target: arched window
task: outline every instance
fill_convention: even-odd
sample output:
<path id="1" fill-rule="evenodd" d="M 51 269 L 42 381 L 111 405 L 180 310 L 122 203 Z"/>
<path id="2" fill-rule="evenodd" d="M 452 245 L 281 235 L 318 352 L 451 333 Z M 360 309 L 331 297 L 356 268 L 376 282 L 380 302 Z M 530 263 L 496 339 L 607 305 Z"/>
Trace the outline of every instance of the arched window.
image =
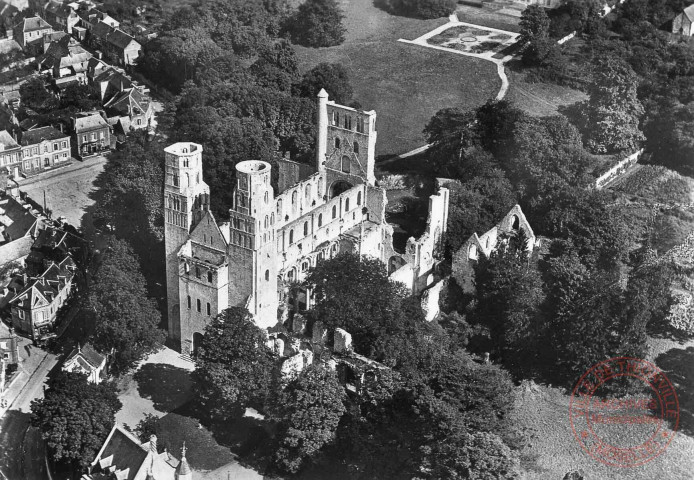
<path id="1" fill-rule="evenodd" d="M 346 198 L 345 201 L 345 211 L 349 211 L 349 207 L 350 201 L 349 203 L 349 198 Z"/>
<path id="2" fill-rule="evenodd" d="M 353 150 L 355 154 L 358 154 L 359 152 L 359 145 L 357 141 L 356 140 L 353 144 Z"/>
<path id="3" fill-rule="evenodd" d="M 292 192 L 291 200 L 293 209 L 296 209 L 298 197 L 297 191 L 296 190 Z"/>
<path id="4" fill-rule="evenodd" d="M 213 275 L 212 271 L 208 271 L 207 274 L 207 279 L 209 283 L 212 283 L 213 279 Z"/>
<path id="5" fill-rule="evenodd" d="M 332 218 L 335 219 L 336 217 L 336 208 L 335 204 L 332 208 Z"/>
<path id="6" fill-rule="evenodd" d="M 196 175 L 196 184 L 199 184 L 200 182 L 200 177 L 198 172 Z"/>
<path id="7" fill-rule="evenodd" d="M 274 222 L 275 216 L 273 212 L 270 216 L 270 225 L 274 225 Z"/>
<path id="8" fill-rule="evenodd" d="M 309 262 L 307 261 L 303 261 L 301 265 L 301 271 L 303 272 L 307 272 L 309 268 Z"/>
<path id="9" fill-rule="evenodd" d="M 264 219 L 264 228 L 266 228 L 267 229 L 269 225 L 269 217 L 266 215 Z"/>
<path id="10" fill-rule="evenodd" d="M 337 136 L 334 140 L 334 145 L 335 149 L 339 149 L 341 145 L 341 139 L 338 137 Z"/>
<path id="11" fill-rule="evenodd" d="M 308 222 L 305 222 L 303 226 L 303 235 L 306 236 L 308 235 Z"/>
<path id="12" fill-rule="evenodd" d="M 477 249 L 476 245 L 470 245 L 468 254 L 469 258 L 470 259 L 475 260 L 478 258 Z"/>
<path id="13" fill-rule="evenodd" d="M 294 232 L 292 228 L 289 233 L 289 243 L 292 244 L 294 240 Z"/>
<path id="14" fill-rule="evenodd" d="M 191 185 L 190 180 L 190 176 L 187 172 L 185 175 L 186 179 L 186 184 L 183 186 L 187 186 L 186 187 Z"/>
<path id="15" fill-rule="evenodd" d="M 207 307 L 206 312 L 207 310 L 207 315 L 210 316 L 211 314 L 211 306 L 209 302 L 207 302 Z"/>
<path id="16" fill-rule="evenodd" d="M 178 174 L 174 173 L 173 176 L 173 185 L 177 187 L 179 186 L 179 179 Z"/>
<path id="17" fill-rule="evenodd" d="M 321 227 L 322 225 L 322 214 L 319 214 L 318 219 L 318 227 Z"/>
<path id="18" fill-rule="evenodd" d="M 192 303 L 190 295 L 188 295 L 187 298 L 187 303 L 188 309 L 191 309 Z"/>
<path id="19" fill-rule="evenodd" d="M 196 266 L 196 278 L 200 279 L 201 277 L 201 272 L 200 268 Z"/>
<path id="20" fill-rule="evenodd" d="M 357 197 L 357 205 L 360 206 L 362 201 L 362 197 L 361 192 L 358 192 Z"/>
<path id="21" fill-rule="evenodd" d="M 343 156 L 342 159 L 341 164 L 341 168 L 342 172 L 347 173 L 351 172 L 350 171 L 350 160 L 348 156 Z"/>
<path id="22" fill-rule="evenodd" d="M 188 263 L 185 263 L 184 268 L 186 274 L 188 274 L 190 271 L 190 267 Z"/>
<path id="23" fill-rule="evenodd" d="M 264 201 L 266 205 L 269 201 L 269 193 L 267 190 L 264 194 Z"/>
<path id="24" fill-rule="evenodd" d="M 317 195 L 320 196 L 323 194 L 323 178 L 321 177 L 319 177 L 317 185 Z"/>
<path id="25" fill-rule="evenodd" d="M 200 312 L 201 312 L 201 300 L 199 299 L 196 300 L 197 311 Z"/>
<path id="26" fill-rule="evenodd" d="M 519 228 L 519 220 L 518 216 L 514 215 L 511 218 L 511 228 L 514 230 L 518 230 Z"/>
<path id="27" fill-rule="evenodd" d="M 269 270 L 266 270 L 265 273 L 265 281 L 269 281 L 270 275 L 270 274 Z"/>
<path id="28" fill-rule="evenodd" d="M 335 111 L 333 111 L 333 124 L 339 126 L 340 119 L 339 116 L 339 112 Z"/>
<path id="29" fill-rule="evenodd" d="M 307 202 L 310 201 L 311 195 L 311 185 L 309 184 L 307 184 L 305 188 L 305 198 Z"/>
<path id="30" fill-rule="evenodd" d="M 282 206 L 282 201 L 280 198 L 277 203 L 277 207 L 276 208 L 278 217 L 280 214 L 281 216 Z"/>

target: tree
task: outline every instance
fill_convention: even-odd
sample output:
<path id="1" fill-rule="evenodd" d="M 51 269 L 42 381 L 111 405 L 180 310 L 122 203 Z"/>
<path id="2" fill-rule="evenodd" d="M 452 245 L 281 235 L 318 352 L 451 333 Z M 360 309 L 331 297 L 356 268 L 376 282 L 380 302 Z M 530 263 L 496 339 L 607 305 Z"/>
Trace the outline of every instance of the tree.
<path id="1" fill-rule="evenodd" d="M 76 111 L 86 111 L 101 108 L 101 103 L 97 91 L 94 87 L 80 84 L 71 84 L 63 90 L 60 96 L 60 108 L 70 108 Z"/>
<path id="2" fill-rule="evenodd" d="M 114 352 L 113 369 L 118 372 L 123 372 L 148 355 L 157 351 L 164 342 L 165 334 L 159 326 L 161 316 L 154 301 L 147 296 L 144 277 L 142 276 L 137 258 L 130 247 L 123 241 L 111 238 L 95 279 L 90 289 L 87 305 L 90 311 L 94 312 L 96 326 L 93 341 L 96 348 L 103 352 Z"/>
<path id="3" fill-rule="evenodd" d="M 321 448 L 333 441 L 338 424 L 345 410 L 344 402 L 346 398 L 344 389 L 339 383 L 335 372 L 324 367 L 313 365 L 304 370 L 280 391 L 274 403 L 273 416 L 280 423 L 280 445 L 275 455 L 275 464 L 281 469 L 290 473 L 296 473 L 306 461 L 315 456 Z"/>
<path id="4" fill-rule="evenodd" d="M 339 45 L 344 41 L 346 29 L 343 24 L 344 15 L 336 0 L 307 0 L 299 6 L 294 15 L 288 21 L 288 30 L 294 43 L 309 47 L 327 47 Z"/>
<path id="5" fill-rule="evenodd" d="M 596 153 L 610 153 L 626 151 L 631 153 L 639 148 L 644 137 L 639 126 L 644 109 L 638 98 L 637 91 L 639 79 L 629 64 L 622 59 L 611 55 L 599 56 L 594 61 L 594 83 L 591 87 L 590 100 L 584 104 L 583 108 L 587 122 L 585 135 L 586 143 L 590 149 Z"/>
<path id="6" fill-rule="evenodd" d="M 325 89 L 329 95 L 336 103 L 346 105 L 350 100 L 353 94 L 352 88 L 350 84 L 347 70 L 341 63 L 328 63 L 322 62 L 304 74 L 300 82 L 297 86 L 298 93 L 302 96 L 314 100 L 321 89 Z"/>
<path id="7" fill-rule="evenodd" d="M 671 106 L 665 107 L 651 116 L 646 124 L 644 131 L 646 138 L 646 148 L 652 153 L 651 162 L 672 168 L 686 175 L 694 176 L 694 165 L 691 160 L 694 156 L 694 101 L 686 105 L 678 104 Z"/>
<path id="8" fill-rule="evenodd" d="M 115 413 L 123 406 L 117 397 L 117 391 L 114 385 L 108 382 L 97 384 L 89 382 L 84 374 L 61 372 L 49 380 L 44 398 L 31 401 L 31 419 L 32 425 L 39 428 L 51 456 L 54 461 L 80 469 L 87 467 L 99 451 L 115 422 Z"/>
<path id="9" fill-rule="evenodd" d="M 59 104 L 58 99 L 47 91 L 43 79 L 39 77 L 33 77 L 21 85 L 19 90 L 21 99 L 23 105 L 34 110 L 38 113 L 46 113 L 58 108 Z"/>
<path id="10" fill-rule="evenodd" d="M 389 279 L 385 265 L 377 259 L 369 258 L 360 258 L 359 255 L 345 253 L 319 263 L 310 270 L 305 282 L 306 287 L 313 289 L 315 304 L 309 314 L 313 319 L 322 321 L 329 329 L 342 328 L 352 334 L 355 351 L 381 361 L 396 361 L 389 348 L 385 348 L 385 344 L 390 338 L 411 329 L 416 329 L 424 323 L 420 308 L 407 314 L 403 313 L 403 304 L 406 294 L 401 285 L 393 282 Z"/>
<path id="11" fill-rule="evenodd" d="M 457 5 L 455 0 L 377 0 L 375 3 L 376 6 L 394 14 L 426 19 L 445 17 L 455 12 Z"/>
<path id="12" fill-rule="evenodd" d="M 551 45 L 557 45 L 549 36 L 550 21 L 544 8 L 536 4 L 532 4 L 525 8 L 521 14 L 519 42 L 526 45 L 523 51 L 523 62 L 530 65 L 537 65 L 546 57 Z"/>
<path id="13" fill-rule="evenodd" d="M 198 386 L 198 396 L 201 403 L 213 417 L 224 419 L 234 418 L 243 413 L 245 407 L 262 403 L 267 395 L 272 375 L 272 366 L 271 353 L 265 344 L 266 340 L 264 333 L 256 326 L 249 312 L 242 308 L 232 306 L 207 324 L 203 338 L 196 356 L 194 377 Z"/>

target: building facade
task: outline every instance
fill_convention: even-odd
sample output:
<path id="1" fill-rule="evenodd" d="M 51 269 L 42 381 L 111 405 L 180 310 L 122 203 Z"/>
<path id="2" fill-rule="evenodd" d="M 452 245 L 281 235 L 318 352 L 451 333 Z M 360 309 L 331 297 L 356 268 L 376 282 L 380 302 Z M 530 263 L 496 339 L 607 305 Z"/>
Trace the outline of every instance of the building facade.
<path id="1" fill-rule="evenodd" d="M 673 19 L 672 28 L 672 32 L 678 34 L 686 36 L 690 36 L 694 35 L 694 30 L 692 27 L 694 20 L 694 5 L 691 5 L 686 8 L 679 14 Z"/>
<path id="2" fill-rule="evenodd" d="M 21 148 L 14 138 L 6 130 L 0 130 L 0 169 L 5 169 L 10 175 L 17 176 L 21 162 Z"/>
<path id="3" fill-rule="evenodd" d="M 37 54 L 41 52 L 43 48 L 43 38 L 45 34 L 49 34 L 53 32 L 53 28 L 45 20 L 38 16 L 23 18 L 14 28 L 14 39 L 19 43 L 22 48 L 32 54 Z"/>
<path id="4" fill-rule="evenodd" d="M 110 135 L 110 127 L 106 119 L 98 112 L 88 112 L 73 118 L 73 125 L 76 154 L 81 158 L 109 151 L 111 142 Z"/>
<path id="5" fill-rule="evenodd" d="M 32 175 L 67 163 L 71 157 L 71 144 L 69 136 L 52 127 L 48 126 L 27 131 L 23 133 L 21 141 L 22 161 L 22 172 L 26 175 Z"/>
<path id="6" fill-rule="evenodd" d="M 331 102 L 323 89 L 318 96 L 318 131 L 315 167 L 292 181 L 286 178 L 297 174 L 291 162 L 279 161 L 279 193 L 271 185 L 271 165 L 265 162 L 250 160 L 236 165 L 236 184 L 228 222 L 218 224 L 209 209 L 209 188 L 202 179 L 202 146 L 191 143 L 178 143 L 165 148 L 165 237 L 169 335 L 185 353 L 194 353 L 206 324 L 216 315 L 230 306 L 246 307 L 261 328 L 268 328 L 287 318 L 288 312 L 305 310 L 311 307 L 311 292 L 294 287 L 318 261 L 345 251 L 376 257 L 387 264 L 397 264 L 399 273 L 415 294 L 432 284 L 437 263 L 433 254 L 445 231 L 448 206 L 448 191 L 444 188 L 431 198 L 428 229 L 420 239 L 411 238 L 404 253 L 397 253 L 392 246 L 392 228 L 385 220 L 386 193 L 375 182 L 376 112 L 361 111 Z"/>

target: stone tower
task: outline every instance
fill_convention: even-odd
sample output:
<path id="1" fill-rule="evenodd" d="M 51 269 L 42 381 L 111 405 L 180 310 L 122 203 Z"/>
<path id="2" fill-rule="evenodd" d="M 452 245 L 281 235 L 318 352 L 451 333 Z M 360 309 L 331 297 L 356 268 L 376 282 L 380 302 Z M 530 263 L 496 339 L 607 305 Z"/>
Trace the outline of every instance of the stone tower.
<path id="1" fill-rule="evenodd" d="M 318 127 L 316 143 L 316 168 L 326 179 L 325 185 L 327 198 L 332 198 L 357 184 L 365 183 L 373 186 L 375 182 L 375 148 L 377 137 L 375 111 L 364 111 L 341 105 L 329 100 L 326 90 L 321 90 L 317 96 L 318 108 Z"/>
<path id="2" fill-rule="evenodd" d="M 165 186 L 164 190 L 166 271 L 167 279 L 167 306 L 169 337 L 180 342 L 181 338 L 179 284 L 179 271 L 182 267 L 179 262 L 178 253 L 183 244 L 187 242 L 189 234 L 209 206 L 209 187 L 202 181 L 202 145 L 184 142 L 173 144 L 165 149 Z"/>
<path id="3" fill-rule="evenodd" d="M 276 218 L 274 192 L 270 181 L 271 165 L 261 161 L 244 161 L 236 165 L 236 184 L 230 216 L 230 229 L 228 253 L 229 271 L 232 278 L 229 283 L 229 304 L 246 307 L 255 317 L 256 324 L 262 328 L 272 327 L 277 321 L 277 277 Z"/>

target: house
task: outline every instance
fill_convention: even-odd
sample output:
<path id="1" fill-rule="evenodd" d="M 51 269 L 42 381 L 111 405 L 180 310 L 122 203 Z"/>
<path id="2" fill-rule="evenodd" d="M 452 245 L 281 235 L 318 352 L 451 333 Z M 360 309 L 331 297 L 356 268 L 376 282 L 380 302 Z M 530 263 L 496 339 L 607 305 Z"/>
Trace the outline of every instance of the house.
<path id="1" fill-rule="evenodd" d="M 80 158 L 97 154 L 110 150 L 111 140 L 111 130 L 103 112 L 83 112 L 72 118 L 74 137 L 77 154 Z"/>
<path id="2" fill-rule="evenodd" d="M 80 22 L 80 18 L 76 11 L 68 5 L 59 1 L 51 0 L 44 6 L 43 11 L 44 17 L 48 23 L 52 25 L 57 30 L 64 31 L 68 33 L 72 33 L 72 29 Z"/>
<path id="3" fill-rule="evenodd" d="M 96 57 L 92 57 L 88 62 L 86 75 L 89 83 L 93 83 L 95 78 L 98 76 L 104 71 L 109 68 L 109 65 L 101 60 L 101 59 Z"/>
<path id="4" fill-rule="evenodd" d="M 55 262 L 59 263 L 69 256 L 75 261 L 77 265 L 86 265 L 89 254 L 89 245 L 87 241 L 76 235 L 62 229 L 51 226 L 48 226 L 40 231 L 36 239 L 31 246 L 31 251 L 25 259 L 26 270 L 32 274 L 39 273 L 51 262 Z"/>
<path id="5" fill-rule="evenodd" d="M 91 32 L 92 28 L 100 21 L 111 28 L 118 28 L 121 24 L 108 14 L 95 8 L 92 8 L 87 10 L 83 10 L 80 14 L 81 20 L 81 24 L 87 31 Z"/>
<path id="6" fill-rule="evenodd" d="M 87 80 L 86 74 L 89 60 L 92 58 L 92 54 L 88 52 L 81 46 L 77 40 L 70 36 L 66 36 L 55 42 L 50 45 L 41 64 L 43 68 L 50 68 L 53 78 L 56 79 L 67 77 L 75 78 L 79 83 L 86 84 Z"/>
<path id="7" fill-rule="evenodd" d="M 498 224 L 482 235 L 475 233 L 464 243 L 458 251 L 453 254 L 452 275 L 460 287 L 466 292 L 474 292 L 474 267 L 481 257 L 488 257 L 501 246 L 506 244 L 511 236 L 516 235 L 522 230 L 527 241 L 526 248 L 529 254 L 539 246 L 541 242 L 535 235 L 519 205 L 515 205 Z"/>
<path id="8" fill-rule="evenodd" d="M 105 369 L 106 369 L 107 357 L 96 352 L 90 344 L 85 344 L 83 348 L 78 344 L 76 348 L 68 355 L 62 367 L 62 371 L 75 372 L 85 374 L 90 382 L 99 384 L 104 379 L 106 374 Z"/>
<path id="9" fill-rule="evenodd" d="M 694 4 L 692 4 L 684 9 L 684 10 L 673 19 L 672 29 L 672 33 L 675 33 L 686 36 L 694 36 L 694 28 L 691 26 L 694 22 Z"/>
<path id="10" fill-rule="evenodd" d="M 0 338 L 0 359 L 4 361 L 5 365 L 12 364 L 16 364 L 19 362 L 18 345 L 17 336 L 12 336 L 10 337 L 4 337 Z"/>
<path id="11" fill-rule="evenodd" d="M 114 123 L 114 134 L 121 135 L 127 135 L 131 129 L 140 130 L 149 128 L 153 117 L 153 107 L 149 97 L 141 92 L 142 91 L 134 86 L 123 91 L 104 104 L 110 122 L 113 117 L 117 119 Z"/>
<path id="12" fill-rule="evenodd" d="M 42 339 L 49 335 L 54 328 L 58 312 L 66 303 L 75 289 L 74 280 L 76 269 L 76 265 L 71 257 L 67 257 L 60 263 L 51 262 L 44 272 L 36 277 L 26 277 L 24 287 L 9 303 L 11 310 L 11 317 L 14 328 L 27 334 L 34 340 Z"/>
<path id="13" fill-rule="evenodd" d="M 92 84 L 95 86 L 99 93 L 99 97 L 102 103 L 105 104 L 125 90 L 133 87 L 134 85 L 130 77 L 125 74 L 122 69 L 115 67 L 108 67 L 96 75 L 92 77 Z M 95 66 L 95 73 L 96 71 L 96 64 Z"/>
<path id="14" fill-rule="evenodd" d="M 34 213 L 30 207 L 22 205 L 14 197 L 6 196 L 0 199 L 0 258 L 3 262 L 9 262 L 21 259 L 30 254 L 32 245 L 39 232 L 45 226 L 45 218 Z"/>
<path id="15" fill-rule="evenodd" d="M 50 126 L 37 128 L 24 132 L 21 137 L 22 165 L 22 172 L 26 175 L 33 175 L 55 167 L 67 164 L 70 159 L 71 148 L 70 141 L 70 137 L 62 132 Z"/>
<path id="16" fill-rule="evenodd" d="M 112 429 L 96 457 L 88 468 L 89 473 L 82 475 L 81 480 L 108 480 L 112 479 L 127 480 L 192 480 L 192 473 L 186 458 L 186 452 L 185 443 L 183 443 L 180 461 L 166 451 L 158 453 L 156 436 L 152 435 L 149 441 L 142 443 L 131 432 L 116 424 Z"/>
<path id="17" fill-rule="evenodd" d="M 4 1 L 0 1 L 0 37 L 5 36 L 9 38 L 13 37 L 12 27 L 16 22 L 15 18 L 18 16 L 19 12 L 18 8 L 7 1 L 3 0 Z"/>
<path id="18" fill-rule="evenodd" d="M 0 132 L 0 170 L 5 170 L 11 175 L 17 176 L 21 161 L 21 149 L 19 145 L 16 141 L 5 129 Z"/>
<path id="19" fill-rule="evenodd" d="M 14 38 L 24 50 L 32 54 L 37 54 L 43 49 L 43 39 L 44 35 L 53 32 L 53 28 L 42 18 L 37 15 L 32 17 L 26 17 L 20 20 L 14 27 Z"/>
<path id="20" fill-rule="evenodd" d="M 135 65 L 142 52 L 141 44 L 132 37 L 123 31 L 117 28 L 107 35 L 106 41 L 103 45 L 104 53 L 108 52 L 112 58 L 116 59 L 118 64 L 122 66 Z"/>
<path id="21" fill-rule="evenodd" d="M 68 33 L 61 31 L 52 32 L 44 35 L 43 40 L 43 45 L 42 52 L 45 54 L 48 50 L 51 44 L 60 40 L 65 37 L 69 37 Z"/>

